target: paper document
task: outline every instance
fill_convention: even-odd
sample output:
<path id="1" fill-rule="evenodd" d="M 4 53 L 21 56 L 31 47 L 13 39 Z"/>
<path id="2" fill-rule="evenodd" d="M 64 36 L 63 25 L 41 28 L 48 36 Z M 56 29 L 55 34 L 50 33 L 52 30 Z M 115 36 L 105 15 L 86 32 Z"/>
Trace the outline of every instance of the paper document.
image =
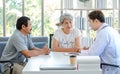
<path id="1" fill-rule="evenodd" d="M 68 64 L 54 64 L 50 65 L 42 65 L 40 66 L 40 70 L 75 70 L 76 68 L 76 66 Z"/>
<path id="2" fill-rule="evenodd" d="M 69 56 L 76 56 L 80 55 L 80 53 L 74 52 L 66 52 L 68 53 L 64 53 L 64 55 Z"/>

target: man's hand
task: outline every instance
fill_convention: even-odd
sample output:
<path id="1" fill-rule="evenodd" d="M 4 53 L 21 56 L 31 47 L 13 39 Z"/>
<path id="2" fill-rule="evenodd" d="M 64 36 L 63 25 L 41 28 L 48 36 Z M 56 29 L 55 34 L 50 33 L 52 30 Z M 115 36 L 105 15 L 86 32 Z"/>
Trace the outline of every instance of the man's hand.
<path id="1" fill-rule="evenodd" d="M 74 50 L 76 52 L 80 52 L 80 47 L 75 47 Z"/>
<path id="2" fill-rule="evenodd" d="M 84 45 L 83 50 L 88 50 L 90 48 L 85 46 Z"/>

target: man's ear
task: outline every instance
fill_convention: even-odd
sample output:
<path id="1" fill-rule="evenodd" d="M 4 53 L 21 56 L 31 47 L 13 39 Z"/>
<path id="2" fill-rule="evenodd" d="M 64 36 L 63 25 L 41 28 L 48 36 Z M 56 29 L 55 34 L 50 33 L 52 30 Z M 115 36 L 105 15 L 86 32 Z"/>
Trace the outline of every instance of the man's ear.
<path id="1" fill-rule="evenodd" d="M 95 19 L 94 22 L 98 22 L 98 19 Z"/>
<path id="2" fill-rule="evenodd" d="M 22 29 L 25 29 L 25 25 L 22 25 Z"/>

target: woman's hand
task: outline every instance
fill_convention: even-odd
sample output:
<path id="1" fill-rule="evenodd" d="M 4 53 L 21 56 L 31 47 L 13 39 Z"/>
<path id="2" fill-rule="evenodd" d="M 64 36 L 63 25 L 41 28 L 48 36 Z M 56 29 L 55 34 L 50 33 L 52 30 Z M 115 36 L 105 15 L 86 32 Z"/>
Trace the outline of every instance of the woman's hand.
<path id="1" fill-rule="evenodd" d="M 80 52 L 80 47 L 75 47 L 74 50 L 74 52 Z"/>
<path id="2" fill-rule="evenodd" d="M 48 45 L 45 45 L 43 48 L 44 53 L 47 55 L 50 53 L 50 48 L 49 50 Z"/>

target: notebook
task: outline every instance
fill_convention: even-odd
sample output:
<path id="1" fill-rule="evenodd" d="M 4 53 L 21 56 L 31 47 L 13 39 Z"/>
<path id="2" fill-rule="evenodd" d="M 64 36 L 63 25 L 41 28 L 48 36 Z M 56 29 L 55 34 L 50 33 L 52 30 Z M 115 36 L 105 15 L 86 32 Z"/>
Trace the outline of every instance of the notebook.
<path id="1" fill-rule="evenodd" d="M 75 65 L 67 64 L 53 64 L 51 65 L 42 65 L 40 66 L 40 70 L 75 70 L 76 68 L 76 66 Z"/>

